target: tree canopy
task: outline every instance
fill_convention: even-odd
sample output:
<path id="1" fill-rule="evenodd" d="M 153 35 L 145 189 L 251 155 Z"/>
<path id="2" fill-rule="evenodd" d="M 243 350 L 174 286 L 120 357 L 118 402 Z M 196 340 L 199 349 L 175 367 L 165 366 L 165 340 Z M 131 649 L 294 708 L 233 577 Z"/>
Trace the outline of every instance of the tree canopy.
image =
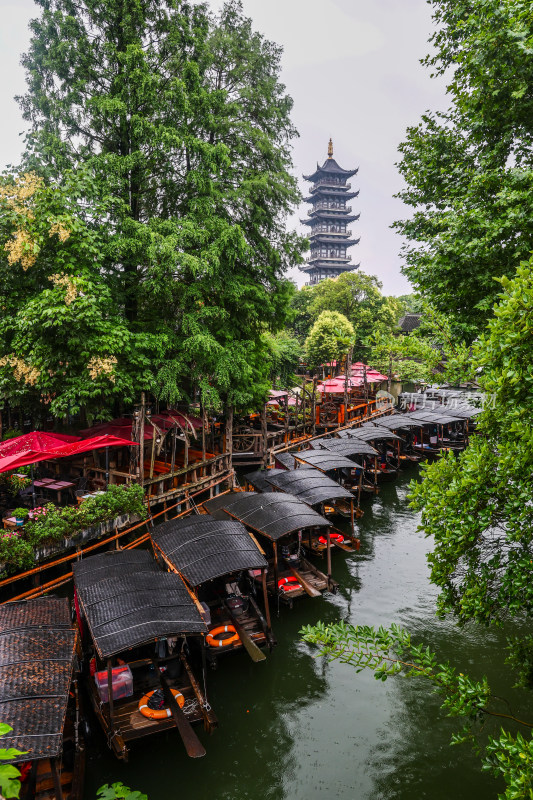
<path id="1" fill-rule="evenodd" d="M 400 150 L 402 157 L 398 167 L 408 186 L 398 195 L 415 213 L 395 226 L 408 241 L 404 249 L 405 273 L 415 287 L 439 311 L 449 314 L 470 342 L 483 329 L 499 290 L 495 277 L 512 276 L 519 261 L 528 257 L 533 247 L 533 213 L 531 187 L 533 175 L 532 123 L 530 86 L 532 77 L 531 50 L 533 20 L 529 2 L 490 0 L 473 4 L 464 0 L 431 0 L 436 28 L 432 41 L 436 51 L 425 62 L 436 74 L 450 76 L 448 91 L 452 104 L 446 112 L 425 114 L 419 124 L 409 129 Z"/>
<path id="2" fill-rule="evenodd" d="M 337 278 L 324 280 L 312 287 L 305 287 L 297 293 L 292 300 L 293 316 L 292 328 L 297 336 L 305 338 L 323 311 L 340 313 L 348 319 L 354 328 L 354 357 L 359 360 L 367 361 L 370 353 L 370 336 L 378 329 L 392 333 L 397 327 L 398 320 L 404 310 L 405 305 L 393 297 L 386 297 L 381 292 L 382 284 L 376 277 L 358 271 L 344 273 Z"/>
<path id="3" fill-rule="evenodd" d="M 305 343 L 305 349 L 309 364 L 312 368 L 344 358 L 353 344 L 354 338 L 354 330 L 352 325 L 345 316 L 335 311 L 323 311 L 314 324 Z"/>
<path id="4" fill-rule="evenodd" d="M 32 22 L 31 46 L 23 60 L 28 76 L 28 92 L 20 102 L 31 126 L 24 167 L 35 172 L 50 190 L 76 181 L 80 169 L 90 179 L 89 203 L 75 194 L 72 199 L 97 243 L 97 262 L 91 265 L 114 316 L 110 326 L 122 326 L 131 344 L 132 374 L 149 344 L 149 371 L 141 371 L 126 393 L 145 387 L 169 402 L 192 398 L 197 390 L 206 405 L 218 405 L 223 398 L 238 406 L 253 406 L 268 388 L 268 349 L 262 333 L 283 327 L 293 286 L 284 278 L 285 269 L 299 261 L 303 240 L 285 229 L 286 218 L 300 195 L 291 173 L 290 141 L 296 134 L 290 119 L 292 102 L 279 80 L 280 49 L 253 31 L 238 2 L 228 2 L 216 17 L 203 5 L 191 5 L 180 0 L 39 0 L 42 15 Z M 77 280 L 77 264 L 66 260 L 61 269 L 54 267 L 61 285 Z M 24 300 L 36 300 L 43 288 L 30 286 Z M 55 399 L 58 409 L 67 407 L 69 398 Z M 14 228 L 4 232 L 4 245 L 10 241 Z M 82 398 L 93 389 L 80 386 Z"/>

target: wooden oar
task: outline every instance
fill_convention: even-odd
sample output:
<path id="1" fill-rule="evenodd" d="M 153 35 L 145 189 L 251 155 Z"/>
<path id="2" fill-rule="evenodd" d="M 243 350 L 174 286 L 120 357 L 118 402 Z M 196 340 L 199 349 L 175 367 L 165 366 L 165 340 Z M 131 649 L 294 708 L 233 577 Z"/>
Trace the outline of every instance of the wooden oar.
<path id="1" fill-rule="evenodd" d="M 254 662 L 258 662 L 266 660 L 266 656 L 252 639 L 247 631 L 240 623 L 227 604 L 225 604 L 227 610 L 232 620 L 234 626 L 244 647 Z"/>
<path id="2" fill-rule="evenodd" d="M 318 597 L 322 594 L 318 590 L 305 580 L 302 576 L 296 569 L 292 568 L 292 572 L 308 595 L 312 597 Z"/>
<path id="3" fill-rule="evenodd" d="M 188 755 L 192 758 L 198 758 L 206 755 L 206 751 L 193 729 L 190 723 L 174 697 L 166 677 L 160 672 L 158 663 L 154 659 L 153 662 L 156 673 L 159 677 L 160 683 L 163 689 L 165 700 L 170 709 L 178 730 L 186 749 Z"/>

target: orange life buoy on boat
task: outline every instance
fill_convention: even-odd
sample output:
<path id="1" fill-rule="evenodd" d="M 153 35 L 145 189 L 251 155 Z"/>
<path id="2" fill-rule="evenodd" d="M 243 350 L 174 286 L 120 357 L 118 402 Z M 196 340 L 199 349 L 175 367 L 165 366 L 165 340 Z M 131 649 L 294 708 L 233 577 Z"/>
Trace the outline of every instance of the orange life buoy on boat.
<path id="1" fill-rule="evenodd" d="M 330 533 L 330 541 L 333 543 L 337 543 L 341 544 L 344 542 L 344 538 L 341 534 L 334 532 Z M 318 541 L 322 544 L 327 544 L 327 538 L 323 536 L 319 536 Z"/>
<path id="2" fill-rule="evenodd" d="M 278 580 L 278 589 L 285 593 L 297 590 L 303 588 L 295 576 L 289 576 Z"/>
<path id="3" fill-rule="evenodd" d="M 148 703 L 155 690 L 152 690 L 142 697 L 139 703 L 138 709 L 143 716 L 153 720 L 165 719 L 173 715 L 170 708 L 154 709 L 149 707 Z M 174 689 L 170 689 L 173 695 L 180 708 L 184 707 L 185 700 L 184 696 L 178 691 Z"/>
<path id="4" fill-rule="evenodd" d="M 206 643 L 212 647 L 225 647 L 239 641 L 240 639 L 235 627 L 232 625 L 225 625 L 214 628 L 210 630 L 206 638 Z M 230 633 L 234 635 L 223 638 L 219 638 L 222 633 Z"/>

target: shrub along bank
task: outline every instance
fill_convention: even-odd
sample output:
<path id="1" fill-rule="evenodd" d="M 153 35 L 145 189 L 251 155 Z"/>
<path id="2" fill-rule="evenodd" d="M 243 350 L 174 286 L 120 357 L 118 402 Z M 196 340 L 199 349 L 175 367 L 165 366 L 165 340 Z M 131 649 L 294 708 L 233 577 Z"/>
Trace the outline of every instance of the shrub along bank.
<path id="1" fill-rule="evenodd" d="M 144 494 L 142 487 L 137 485 L 125 486 L 109 486 L 105 493 L 86 500 L 77 507 L 56 508 L 53 504 L 46 505 L 41 514 L 30 520 L 20 529 L 0 534 L 0 562 L 4 562 L 11 571 L 18 569 L 31 567 L 35 562 L 35 552 L 36 548 L 70 539 L 74 534 L 91 527 L 112 520 L 124 514 L 133 514 L 146 518 L 146 509 L 143 502 Z"/>

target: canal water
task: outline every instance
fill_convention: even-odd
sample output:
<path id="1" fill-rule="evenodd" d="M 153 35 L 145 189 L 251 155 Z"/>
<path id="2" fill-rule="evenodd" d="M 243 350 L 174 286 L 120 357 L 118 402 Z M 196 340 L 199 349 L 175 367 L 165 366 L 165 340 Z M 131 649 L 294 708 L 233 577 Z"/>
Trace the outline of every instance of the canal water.
<path id="1" fill-rule="evenodd" d="M 464 800 L 496 798 L 503 786 L 481 770 L 479 760 L 468 745 L 449 746 L 450 736 L 460 723 L 444 717 L 429 686 L 420 680 L 393 678 L 383 684 L 366 671 L 357 675 L 351 666 L 325 662 L 299 638 L 300 626 L 320 620 L 389 626 L 392 621 L 409 629 L 417 640 L 425 642 L 444 659 L 475 677 L 487 675 L 495 693 L 509 698 L 512 706 L 533 718 L 533 705 L 526 692 L 512 688 L 512 677 L 504 663 L 506 631 L 475 627 L 459 630 L 449 621 L 436 620 L 434 613 L 436 590 L 429 584 L 426 556 L 431 544 L 417 530 L 418 516 L 409 509 L 406 497 L 410 479 L 416 477 L 416 467 L 402 473 L 396 482 L 383 485 L 380 495 L 365 504 L 365 516 L 358 521 L 361 549 L 358 554 L 333 553 L 333 573 L 340 586 L 339 592 L 314 599 L 306 598 L 272 618 L 278 644 L 266 661 L 255 665 L 245 653 L 220 660 L 218 670 L 208 673 L 210 701 L 220 721 L 212 737 L 197 729 L 208 753 L 203 759 L 189 760 L 175 731 L 133 745 L 128 765 L 112 757 L 96 724 L 88 754 L 86 798 L 93 800 L 100 785 L 118 780 L 148 794 L 149 800 L 187 799 L 202 800 L 307 800 L 326 797 L 332 800 Z M 486 731 L 496 733 L 499 726 L 490 724 Z"/>

